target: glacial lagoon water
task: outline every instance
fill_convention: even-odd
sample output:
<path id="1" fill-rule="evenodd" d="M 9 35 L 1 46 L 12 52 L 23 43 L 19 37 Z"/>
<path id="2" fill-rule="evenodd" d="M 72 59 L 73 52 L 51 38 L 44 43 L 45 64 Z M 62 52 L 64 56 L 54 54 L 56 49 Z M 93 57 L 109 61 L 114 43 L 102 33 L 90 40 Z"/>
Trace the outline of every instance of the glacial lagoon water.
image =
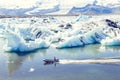
<path id="1" fill-rule="evenodd" d="M 119 73 L 120 75 L 120 65 L 118 64 L 93 64 L 95 63 L 87 64 L 58 64 L 44 65 L 43 60 L 44 59 L 53 58 L 54 56 L 62 60 L 62 59 L 79 60 L 87 59 L 102 58 L 111 58 L 109 57 L 117 58 L 115 57 L 120 58 L 120 48 L 119 46 L 109 47 L 102 47 L 102 46 L 98 44 L 92 45 L 88 45 L 84 47 L 75 48 L 63 49 L 57 49 L 50 47 L 49 49 L 45 49 L 39 50 L 35 52 L 27 53 L 12 53 L 4 52 L 3 48 L 2 50 L 4 43 L 5 45 L 5 40 L 2 38 L 0 38 L 0 80 L 119 80 L 120 78 Z"/>

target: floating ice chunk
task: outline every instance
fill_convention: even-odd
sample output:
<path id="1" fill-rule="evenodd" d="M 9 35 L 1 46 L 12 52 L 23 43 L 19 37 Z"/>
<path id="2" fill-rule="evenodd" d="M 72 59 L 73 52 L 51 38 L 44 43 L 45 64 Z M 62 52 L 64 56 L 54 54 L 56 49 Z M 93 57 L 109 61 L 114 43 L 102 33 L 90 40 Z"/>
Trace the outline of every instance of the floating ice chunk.
<path id="1" fill-rule="evenodd" d="M 58 48 L 62 48 L 73 47 L 77 47 L 89 44 L 100 43 L 100 41 L 106 37 L 106 35 L 101 31 L 104 29 L 100 28 L 96 28 L 90 29 L 92 28 L 88 29 L 84 29 L 88 32 L 82 32 L 81 34 L 82 29 L 77 28 L 79 29 L 78 30 L 72 31 L 70 34 L 71 35 L 66 36 L 66 38 L 63 37 L 63 41 L 61 42 L 60 43 L 57 47 Z M 69 33 L 70 32 L 66 32 L 68 35 Z"/>
<path id="2" fill-rule="evenodd" d="M 30 68 L 29 71 L 30 72 L 34 72 L 36 70 L 34 68 Z"/>
<path id="3" fill-rule="evenodd" d="M 61 42 L 60 43 L 57 47 L 58 48 L 68 48 L 75 47 L 84 46 L 83 41 L 82 43 L 79 36 L 74 36 L 76 37 L 68 37 L 65 41 Z"/>
<path id="4" fill-rule="evenodd" d="M 107 38 L 102 40 L 101 43 L 102 45 L 109 46 L 120 46 L 120 37 L 117 37 L 113 38 L 107 37 Z"/>
<path id="5" fill-rule="evenodd" d="M 18 34 L 11 31 L 7 31 L 3 34 L 5 34 L 7 39 L 6 40 L 7 42 L 5 46 L 4 47 L 5 50 L 8 51 L 13 51 L 24 52 L 31 51 L 41 48 L 48 48 L 50 44 L 44 40 L 40 39 L 36 39 L 35 41 L 25 42 L 25 40 L 19 35 Z"/>
<path id="6" fill-rule="evenodd" d="M 108 28 L 110 27 L 107 28 L 102 32 L 106 34 L 106 38 L 102 40 L 101 39 L 101 44 L 107 46 L 119 46 L 120 44 L 120 32 L 119 28 Z"/>
<path id="7" fill-rule="evenodd" d="M 75 22 L 86 21 L 87 19 L 87 21 L 91 18 L 93 17 L 91 16 L 84 15 L 80 15 L 76 18 Z"/>

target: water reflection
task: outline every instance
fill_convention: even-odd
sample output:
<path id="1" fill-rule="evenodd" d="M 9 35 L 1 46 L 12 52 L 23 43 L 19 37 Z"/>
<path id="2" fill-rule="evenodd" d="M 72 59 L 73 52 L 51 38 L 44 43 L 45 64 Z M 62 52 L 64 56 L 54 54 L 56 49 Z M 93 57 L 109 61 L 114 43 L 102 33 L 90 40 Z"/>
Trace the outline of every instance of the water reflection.
<path id="1" fill-rule="evenodd" d="M 14 53 L 8 53 L 7 56 L 8 57 L 7 64 L 8 72 L 9 74 L 13 74 L 15 72 L 19 69 L 20 69 L 20 68 L 25 61 L 26 59 L 31 60 L 33 59 L 34 55 L 35 54 L 31 54 L 23 56 L 19 56 L 18 54 Z"/>
<path id="2" fill-rule="evenodd" d="M 120 46 L 100 46 L 99 51 L 103 52 L 108 51 L 112 52 L 116 52 L 120 53 Z"/>
<path id="3" fill-rule="evenodd" d="M 44 63 L 45 66 L 52 65 L 54 65 L 56 68 L 57 63 Z"/>
<path id="4" fill-rule="evenodd" d="M 24 61 L 25 61 L 26 57 L 26 56 L 19 57 L 17 54 L 12 55 L 14 54 L 8 54 L 8 59 L 7 63 L 8 73 L 11 74 L 13 73 L 20 68 Z"/>
<path id="5" fill-rule="evenodd" d="M 99 51 L 100 45 L 99 44 L 95 44 L 93 45 L 87 45 L 84 47 L 73 48 L 63 49 L 58 49 L 59 52 L 64 54 L 68 54 L 72 56 L 72 55 L 75 56 L 76 55 L 77 57 L 78 53 L 80 54 L 81 53 L 85 53 L 89 55 L 96 55 L 101 53 L 100 49 Z"/>
<path id="6" fill-rule="evenodd" d="M 57 50 L 60 51 L 62 53 L 67 53 L 71 54 L 81 52 L 81 53 L 84 52 L 82 53 L 94 54 L 98 53 L 99 54 L 102 52 L 108 52 L 106 51 L 116 52 L 120 52 L 120 46 L 103 46 L 99 44 L 96 44 L 92 45 L 88 45 L 84 47 L 74 48 L 65 49 L 61 49 Z"/>
<path id="7" fill-rule="evenodd" d="M 20 68 L 26 60 L 28 61 L 32 61 L 35 56 L 35 53 L 26 53 L 28 54 L 24 53 L 7 53 L 7 66 L 8 72 L 9 74 L 13 74 L 15 72 L 20 69 Z M 40 51 L 42 52 L 40 53 L 45 53 L 45 50 L 42 51 L 44 52 Z"/>
<path id="8" fill-rule="evenodd" d="M 30 63 L 28 62 L 31 61 L 35 60 L 35 62 L 39 61 L 39 58 L 53 58 L 51 57 L 55 56 L 61 59 L 62 59 L 66 58 L 65 59 L 69 58 L 67 59 L 76 59 L 94 57 L 94 58 L 98 57 L 97 58 L 106 56 L 105 53 L 108 53 L 108 51 L 110 51 L 114 53 L 114 52 L 118 52 L 118 53 L 120 52 L 120 48 L 119 46 L 117 47 L 104 47 L 98 44 L 94 45 L 90 45 L 83 47 L 79 48 L 65 49 L 51 49 L 51 48 L 49 49 L 39 50 L 35 52 L 27 53 L 28 54 L 24 53 L 6 53 L 7 57 L 7 66 L 8 72 L 9 74 L 13 74 L 15 73 L 22 68 L 23 69 L 22 65 L 27 66 L 26 63 Z M 109 55 L 107 54 L 107 57 L 110 56 L 120 56 L 119 54 L 114 54 L 114 55 L 109 53 Z M 46 65 L 52 65 L 56 66 L 56 64 L 43 64 Z M 42 62 L 41 59 L 40 62 Z M 37 63 L 36 65 L 38 65 Z"/>

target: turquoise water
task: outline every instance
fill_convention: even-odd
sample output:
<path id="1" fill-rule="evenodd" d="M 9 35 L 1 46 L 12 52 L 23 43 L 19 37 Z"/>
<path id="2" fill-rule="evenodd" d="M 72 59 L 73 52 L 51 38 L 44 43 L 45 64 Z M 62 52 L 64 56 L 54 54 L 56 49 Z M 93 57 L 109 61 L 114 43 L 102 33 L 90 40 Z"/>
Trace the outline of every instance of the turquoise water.
<path id="1" fill-rule="evenodd" d="M 0 39 L 1 44 L 0 45 L 0 80 L 119 80 L 120 78 L 119 73 L 120 75 L 120 65 L 112 64 L 58 64 L 44 65 L 43 61 L 41 60 L 48 58 L 52 58 L 55 56 L 60 59 L 68 59 L 75 60 L 86 59 L 101 58 L 116 57 L 120 57 L 120 47 L 102 47 L 101 45 L 97 44 L 93 45 L 89 45 L 81 48 L 58 49 L 52 48 L 47 49 L 39 50 L 35 52 L 29 53 L 25 55 L 23 54 L 25 53 L 8 53 L 3 51 L 3 45 L 5 44 L 4 39 Z"/>

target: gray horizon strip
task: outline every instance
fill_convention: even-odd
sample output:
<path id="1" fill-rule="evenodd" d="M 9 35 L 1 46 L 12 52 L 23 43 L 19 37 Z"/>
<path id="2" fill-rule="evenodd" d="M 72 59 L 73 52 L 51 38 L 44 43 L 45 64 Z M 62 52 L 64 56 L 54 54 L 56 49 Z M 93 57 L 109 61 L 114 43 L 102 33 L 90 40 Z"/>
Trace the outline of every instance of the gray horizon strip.
<path id="1" fill-rule="evenodd" d="M 77 16 L 81 15 L 92 16 L 102 16 L 115 15 L 120 15 L 120 14 L 119 14 L 115 13 L 117 14 L 53 14 L 49 15 L 51 14 L 47 14 L 33 15 L 27 15 L 21 16 L 7 15 L 0 15 L 0 18 L 23 18 L 36 17 L 43 17 L 46 16 L 44 17 L 51 16 L 59 16 L 57 17 L 61 16 L 59 17 L 64 16 Z"/>

